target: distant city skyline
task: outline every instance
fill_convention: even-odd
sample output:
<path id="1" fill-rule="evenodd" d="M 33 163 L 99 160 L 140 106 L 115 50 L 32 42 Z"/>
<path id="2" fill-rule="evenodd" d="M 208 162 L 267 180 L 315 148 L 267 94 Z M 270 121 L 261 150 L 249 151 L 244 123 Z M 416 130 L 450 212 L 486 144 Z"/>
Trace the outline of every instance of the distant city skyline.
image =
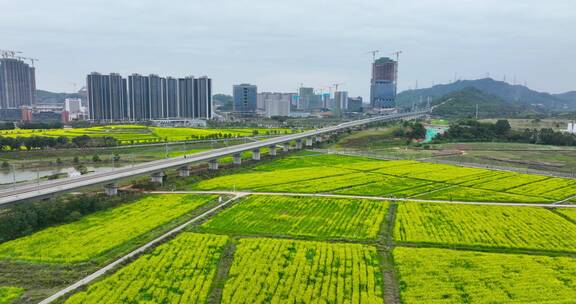
<path id="1" fill-rule="evenodd" d="M 40 1 L 22 0 L 3 3 L 0 18 L 1 49 L 22 51 L 24 55 L 41 59 L 36 64 L 37 88 L 60 92 L 70 92 L 85 85 L 85 75 L 93 71 L 124 74 L 133 73 L 184 76 L 198 70 L 214 79 L 213 93 L 232 94 L 232 84 L 245 83 L 256 84 L 261 91 L 296 92 L 301 83 L 306 87 L 325 88 L 334 83 L 345 83 L 339 87 L 354 96 L 369 98 L 371 50 L 380 49 L 378 56 L 389 56 L 393 51 L 402 50 L 399 67 L 399 90 L 449 82 L 455 79 L 493 78 L 527 85 L 532 89 L 553 93 L 576 90 L 576 63 L 573 59 L 576 37 L 568 31 L 576 26 L 576 9 L 572 0 L 538 1 L 533 0 L 509 1 L 483 0 L 392 1 L 362 0 L 346 3 L 337 3 L 321 0 L 296 0 L 288 2 L 253 0 L 174 1 L 169 5 L 147 0 L 132 2 L 106 0 L 77 2 L 69 0 Z"/>

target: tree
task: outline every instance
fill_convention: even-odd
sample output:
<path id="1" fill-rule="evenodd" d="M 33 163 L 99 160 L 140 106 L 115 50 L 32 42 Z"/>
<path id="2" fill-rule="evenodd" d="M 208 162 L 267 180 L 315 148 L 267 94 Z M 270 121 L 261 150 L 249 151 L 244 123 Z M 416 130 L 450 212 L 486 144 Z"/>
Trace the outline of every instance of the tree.
<path id="1" fill-rule="evenodd" d="M 78 164 L 79 162 L 79 157 L 77 156 L 76 155 L 73 159 L 73 164 Z"/>
<path id="2" fill-rule="evenodd" d="M 500 136 L 504 136 L 508 134 L 511 129 L 511 126 L 508 120 L 499 120 L 495 123 L 494 127 L 495 129 L 495 133 Z"/>
<path id="3" fill-rule="evenodd" d="M 85 147 L 91 142 L 91 138 L 90 137 L 86 135 L 81 135 L 83 136 L 74 137 L 72 140 L 73 143 L 78 147 L 84 148 Z"/>
<path id="4" fill-rule="evenodd" d="M 421 139 L 425 138 L 426 134 L 426 130 L 424 126 L 420 123 L 415 123 L 412 127 L 412 129 L 410 133 L 408 134 L 410 138 L 415 139 Z"/>
<path id="5" fill-rule="evenodd" d="M 3 169 L 7 169 L 11 166 L 10 165 L 6 160 L 4 160 L 1 165 L 1 168 Z"/>
<path id="6" fill-rule="evenodd" d="M 94 154 L 92 158 L 92 161 L 95 162 L 99 162 L 101 161 L 100 157 L 96 154 Z"/>

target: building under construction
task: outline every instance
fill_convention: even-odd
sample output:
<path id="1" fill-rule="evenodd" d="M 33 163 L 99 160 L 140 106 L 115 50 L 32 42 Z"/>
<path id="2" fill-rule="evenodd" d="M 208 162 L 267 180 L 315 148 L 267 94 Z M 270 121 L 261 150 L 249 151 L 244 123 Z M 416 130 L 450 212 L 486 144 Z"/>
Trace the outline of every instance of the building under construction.
<path id="1" fill-rule="evenodd" d="M 0 109 L 18 109 L 24 106 L 31 106 L 35 100 L 36 83 L 35 76 L 35 68 L 23 61 L 24 57 L 19 57 L 15 55 L 15 52 L 7 51 L 2 51 L 0 61 Z"/>
<path id="2" fill-rule="evenodd" d="M 398 67 L 398 62 L 388 57 L 382 57 L 373 61 L 370 95 L 370 101 L 372 109 L 388 109 L 396 107 L 397 81 Z"/>

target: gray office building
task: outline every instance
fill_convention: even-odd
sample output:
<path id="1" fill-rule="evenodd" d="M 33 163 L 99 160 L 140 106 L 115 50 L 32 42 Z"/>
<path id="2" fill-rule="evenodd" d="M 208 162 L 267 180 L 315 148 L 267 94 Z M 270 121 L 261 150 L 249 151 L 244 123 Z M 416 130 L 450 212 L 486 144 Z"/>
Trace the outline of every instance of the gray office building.
<path id="1" fill-rule="evenodd" d="M 0 109 L 17 109 L 23 106 L 31 106 L 35 101 L 36 82 L 35 81 L 35 68 L 30 66 L 21 60 L 14 58 L 0 58 Z"/>
<path id="2" fill-rule="evenodd" d="M 241 114 L 256 114 L 257 106 L 257 86 L 248 84 L 242 84 L 238 85 L 233 85 L 233 112 Z"/>

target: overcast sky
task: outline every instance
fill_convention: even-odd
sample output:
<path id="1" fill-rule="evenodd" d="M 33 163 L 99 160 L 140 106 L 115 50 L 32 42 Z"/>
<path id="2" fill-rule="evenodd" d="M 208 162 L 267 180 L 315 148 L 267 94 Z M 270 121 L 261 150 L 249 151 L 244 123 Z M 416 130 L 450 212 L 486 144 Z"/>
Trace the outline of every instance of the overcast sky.
<path id="1" fill-rule="evenodd" d="M 450 81 L 456 77 L 466 79 L 490 76 L 501 81 L 505 74 L 509 82 L 527 83 L 534 89 L 557 93 L 576 89 L 576 2 L 572 0 L 357 0 L 350 1 L 296 0 L 165 0 L 0 0 L 0 48 L 22 51 L 23 55 L 37 58 L 37 88 L 55 91 L 73 91 L 73 83 L 83 86 L 87 73 L 94 71 L 105 73 L 116 72 L 127 75 L 133 72 L 176 76 L 207 75 L 213 78 L 214 92 L 231 93 L 232 84 L 246 82 L 258 85 L 259 91 L 294 91 L 301 84 L 318 88 L 338 83 L 352 95 L 367 97 L 369 90 L 371 56 L 365 52 L 378 48 L 383 56 L 401 49 L 399 84 L 401 90 L 415 87 L 417 81 L 419 88 Z"/>

